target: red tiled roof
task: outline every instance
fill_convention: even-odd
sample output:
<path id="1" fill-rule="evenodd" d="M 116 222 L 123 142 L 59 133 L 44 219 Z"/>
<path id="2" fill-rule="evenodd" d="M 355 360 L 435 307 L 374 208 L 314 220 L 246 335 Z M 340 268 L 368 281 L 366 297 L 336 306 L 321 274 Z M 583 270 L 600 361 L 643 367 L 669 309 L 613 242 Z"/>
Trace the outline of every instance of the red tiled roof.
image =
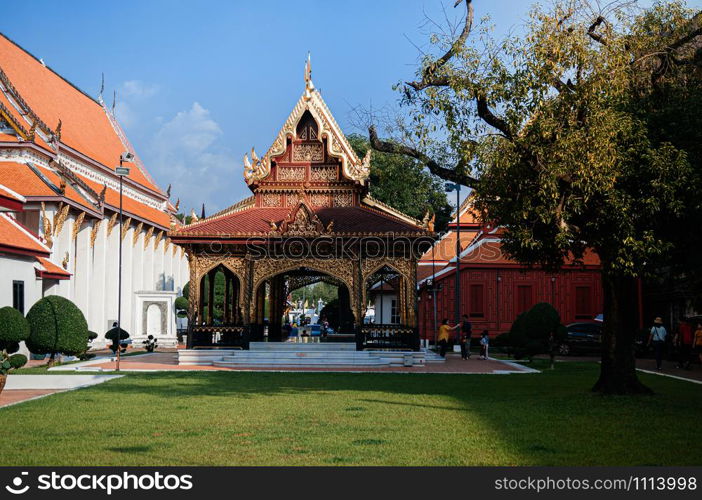
<path id="1" fill-rule="evenodd" d="M 85 94 L 6 37 L 0 34 L 0 67 L 29 106 L 49 127 L 55 128 L 61 120 L 61 142 L 75 150 L 111 169 L 115 167 L 121 154 L 126 148 L 109 119 L 105 109 L 96 101 Z M 129 178 L 147 188 L 158 192 L 158 189 L 139 168 L 131 168 Z"/>
<path id="2" fill-rule="evenodd" d="M 38 277 L 52 279 L 57 279 L 61 280 L 70 279 L 72 273 L 70 273 L 61 267 L 56 265 L 46 258 L 38 257 L 37 256 L 37 260 L 41 266 L 45 270 L 36 269 L 36 273 Z"/>
<path id="3" fill-rule="evenodd" d="M 268 235 L 271 229 L 271 222 L 278 224 L 287 218 L 293 208 L 262 208 L 253 207 L 210 219 L 206 219 L 184 227 L 172 233 L 173 237 Z M 396 218 L 366 207 L 336 207 L 332 208 L 320 208 L 313 211 L 325 227 L 334 220 L 332 233 L 342 234 L 373 233 L 412 233 L 418 235 L 425 234 L 425 230 Z"/>
<path id="4" fill-rule="evenodd" d="M 38 257 L 48 257 L 50 254 L 50 249 L 43 244 L 38 238 L 7 214 L 0 213 L 0 253 L 9 253 L 31 255 Z"/>

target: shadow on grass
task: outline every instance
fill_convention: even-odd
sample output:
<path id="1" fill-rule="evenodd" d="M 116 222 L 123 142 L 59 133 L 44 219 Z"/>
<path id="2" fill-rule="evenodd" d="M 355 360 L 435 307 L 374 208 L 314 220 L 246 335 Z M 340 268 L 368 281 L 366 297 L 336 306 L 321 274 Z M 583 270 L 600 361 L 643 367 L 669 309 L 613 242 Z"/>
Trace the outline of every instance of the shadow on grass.
<path id="1" fill-rule="evenodd" d="M 657 395 L 642 397 L 605 397 L 588 391 L 597 375 L 597 365 L 569 363 L 539 374 L 490 375 L 303 373 L 201 372 L 169 372 L 134 374 L 63 396 L 94 407 L 93 399 L 143 405 L 143 412 L 177 412 L 185 423 L 195 415 L 211 419 L 205 425 L 192 420 L 193 428 L 183 424 L 173 439 L 206 438 L 206 429 L 228 419 L 227 408 L 256 403 L 284 414 L 286 407 L 273 399 L 283 396 L 305 397 L 304 404 L 325 408 L 324 398 L 344 391 L 346 400 L 334 411 L 354 419 L 366 435 L 356 436 L 345 443 L 360 449 L 381 450 L 392 443 L 376 432 L 398 415 L 409 415 L 404 407 L 431 420 L 410 423 L 411 432 L 423 432 L 433 437 L 426 441 L 435 455 L 442 459 L 441 441 L 466 442 L 488 448 L 482 453 L 502 453 L 513 461 L 502 465 L 640 465 L 644 464 L 689 465 L 700 464 L 702 446 L 693 434 L 702 413 L 702 396 L 696 385 L 657 377 L 647 377 L 645 382 L 656 390 Z M 301 406 L 280 417 L 280 427 L 251 427 L 241 438 L 252 441 L 252 447 L 265 440 L 285 438 L 286 425 L 298 421 L 306 406 Z M 333 413 L 304 424 L 304 431 L 319 436 L 337 425 Z M 114 446 L 105 450 L 128 455 L 149 455 L 163 444 L 157 444 Z M 330 456 L 309 458 L 331 464 L 355 464 L 354 459 L 332 451 Z M 308 447 L 289 448 L 291 454 L 308 454 Z M 211 402 L 212 414 L 198 412 Z"/>

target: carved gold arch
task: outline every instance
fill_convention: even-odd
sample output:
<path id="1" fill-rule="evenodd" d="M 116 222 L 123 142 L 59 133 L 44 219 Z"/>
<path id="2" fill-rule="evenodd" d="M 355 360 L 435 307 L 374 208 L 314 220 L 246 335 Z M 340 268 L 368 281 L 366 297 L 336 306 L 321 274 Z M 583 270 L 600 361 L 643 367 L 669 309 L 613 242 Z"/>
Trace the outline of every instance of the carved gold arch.
<path id="1" fill-rule="evenodd" d="M 240 283 L 242 296 L 241 297 L 242 303 L 246 303 L 249 301 L 248 292 L 248 281 L 249 283 L 248 268 L 249 262 L 245 257 L 219 256 L 212 255 L 200 256 L 188 253 L 188 257 L 190 270 L 190 284 L 189 301 L 191 318 L 198 311 L 201 298 L 201 282 L 203 277 L 213 269 L 221 265 L 226 268 L 236 276 Z"/>
<path id="2" fill-rule="evenodd" d="M 361 272 L 363 281 L 361 287 L 362 305 L 362 314 L 365 315 L 368 301 L 368 292 L 366 286 L 368 279 L 379 270 L 386 266 L 398 273 L 400 277 L 398 294 L 401 323 L 406 326 L 416 326 L 416 317 L 415 310 L 416 294 L 415 269 L 416 264 L 415 260 L 410 258 L 387 257 L 366 259 L 362 261 Z"/>
<path id="3" fill-rule="evenodd" d="M 254 261 L 252 281 L 253 298 L 249 302 L 250 317 L 254 317 L 256 309 L 256 293 L 259 287 L 267 280 L 283 273 L 305 268 L 326 274 L 338 280 L 346 286 L 349 291 L 351 308 L 358 321 L 358 296 L 357 281 L 354 277 L 354 262 L 349 259 L 300 259 L 296 260 L 284 259 L 262 259 Z"/>

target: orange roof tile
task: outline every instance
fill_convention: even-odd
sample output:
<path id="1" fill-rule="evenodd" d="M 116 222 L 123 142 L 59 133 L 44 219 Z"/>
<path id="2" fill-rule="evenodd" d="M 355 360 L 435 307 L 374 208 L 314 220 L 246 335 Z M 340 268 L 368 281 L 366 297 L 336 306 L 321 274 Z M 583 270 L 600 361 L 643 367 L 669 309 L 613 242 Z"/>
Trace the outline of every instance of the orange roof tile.
<path id="1" fill-rule="evenodd" d="M 46 258 L 41 257 L 37 257 L 37 260 L 41 266 L 45 270 L 38 270 L 37 275 L 42 278 L 63 279 L 70 279 L 72 273 L 70 273 L 61 267 L 53 263 Z"/>
<path id="2" fill-rule="evenodd" d="M 151 207 L 129 197 L 123 195 L 123 211 L 127 213 L 163 227 L 168 228 L 170 224 L 170 216 L 165 212 Z M 105 203 L 116 209 L 119 209 L 119 192 L 108 188 L 105 195 Z M 97 193 L 101 192 L 104 186 L 94 181 L 80 175 L 75 174 L 82 180 L 92 189 Z"/>
<path id="3" fill-rule="evenodd" d="M 33 197 L 37 199 L 62 196 L 56 192 L 33 172 L 28 165 L 15 162 L 0 162 L 0 184 L 4 185 L 26 197 Z M 170 216 L 166 212 L 150 207 L 131 198 L 123 195 L 123 208 L 124 212 L 165 228 L 169 228 Z M 67 182 L 63 196 L 81 206 L 94 212 L 99 212 L 98 208 L 75 189 Z M 38 171 L 43 175 L 56 187 L 61 186 L 61 179 L 57 173 L 49 169 L 37 167 Z M 119 207 L 119 193 L 112 189 L 107 189 L 105 198 L 105 202 L 115 209 Z M 84 182 L 98 195 L 102 190 L 103 186 L 78 174 L 74 175 Z"/>
<path id="4" fill-rule="evenodd" d="M 26 103 L 50 127 L 56 128 L 61 120 L 61 142 L 111 169 L 118 163 L 120 155 L 126 148 L 109 119 L 106 110 L 99 104 L 3 35 L 0 34 L 0 66 Z M 132 168 L 128 177 L 139 184 L 154 191 L 159 191 L 156 185 L 138 168 Z"/>
<path id="5" fill-rule="evenodd" d="M 9 253 L 30 255 L 37 256 L 50 256 L 50 249 L 41 242 L 38 237 L 25 228 L 10 216 L 0 212 L 0 253 Z"/>
<path id="6" fill-rule="evenodd" d="M 433 258 L 437 262 L 446 262 L 455 257 L 456 254 L 455 249 L 457 233 L 454 231 L 450 231 L 440 240 L 434 245 L 433 254 L 431 249 L 429 250 L 421 257 L 420 262 L 431 262 Z M 477 231 L 461 230 L 461 250 L 464 250 L 473 240 L 478 233 Z"/>
<path id="7" fill-rule="evenodd" d="M 490 235 L 484 234 L 472 245 L 468 252 L 461 257 L 461 265 L 468 264 L 493 265 L 501 266 L 508 265 L 510 266 L 519 265 L 517 261 L 509 257 L 506 252 L 502 249 L 502 244 L 498 234 Z M 600 266 L 600 261 L 598 256 L 593 250 L 587 249 L 584 254 L 580 265 L 591 266 Z M 576 265 L 572 256 L 564 261 L 564 265 Z"/>
<path id="8" fill-rule="evenodd" d="M 21 194 L 26 197 L 55 197 L 62 196 L 91 211 L 97 211 L 97 207 L 80 194 L 67 183 L 66 188 L 63 195 L 56 192 L 48 185 L 26 164 L 14 162 L 0 162 L 0 183 Z M 36 167 L 38 171 L 50 181 L 55 187 L 61 187 L 61 179 L 57 173 L 52 170 L 44 168 Z"/>

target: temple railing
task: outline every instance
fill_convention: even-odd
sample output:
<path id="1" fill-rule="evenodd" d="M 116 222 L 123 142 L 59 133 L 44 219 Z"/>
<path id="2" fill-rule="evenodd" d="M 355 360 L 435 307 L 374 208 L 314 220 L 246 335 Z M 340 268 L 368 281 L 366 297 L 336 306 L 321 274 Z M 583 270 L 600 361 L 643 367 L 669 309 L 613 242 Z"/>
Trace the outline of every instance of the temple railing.
<path id="1" fill-rule="evenodd" d="M 240 325 L 219 325 L 202 324 L 198 325 L 192 325 L 189 329 L 189 335 L 188 348 L 216 348 L 220 347 L 249 349 L 250 336 L 248 327 Z"/>
<path id="2" fill-rule="evenodd" d="M 418 329 L 401 325 L 393 324 L 365 324 L 357 328 L 356 339 L 356 350 L 373 349 L 407 349 L 417 351 L 420 349 L 420 342 Z"/>

